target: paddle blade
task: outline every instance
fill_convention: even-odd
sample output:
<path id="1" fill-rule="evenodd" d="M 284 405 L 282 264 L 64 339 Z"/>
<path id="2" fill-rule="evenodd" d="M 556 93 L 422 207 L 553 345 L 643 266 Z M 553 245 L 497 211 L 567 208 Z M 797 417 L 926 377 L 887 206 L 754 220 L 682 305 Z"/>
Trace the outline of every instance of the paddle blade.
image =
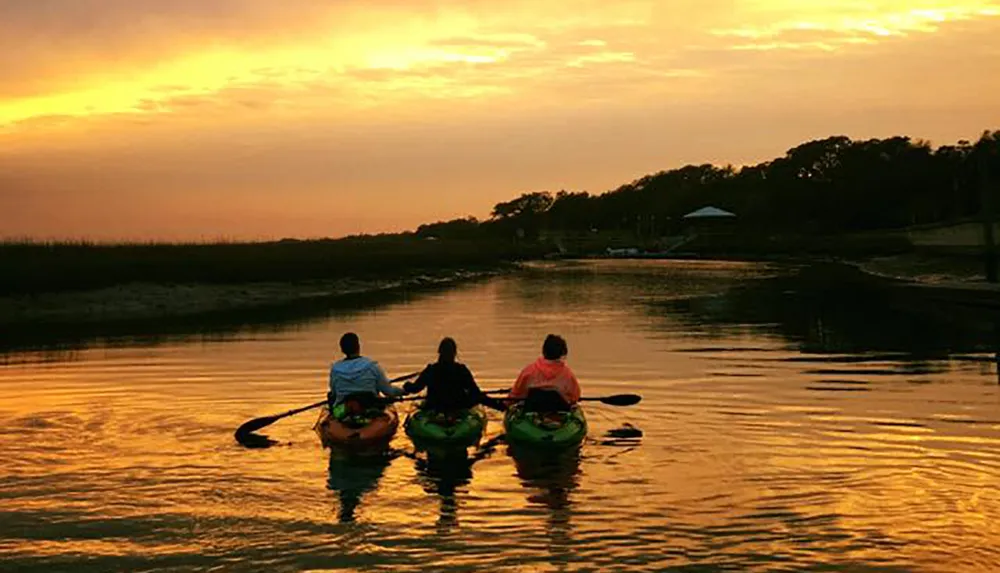
<path id="1" fill-rule="evenodd" d="M 249 434 L 272 424 L 284 416 L 276 415 L 271 415 L 250 420 L 241 425 L 235 432 L 237 436 Z"/>
<path id="2" fill-rule="evenodd" d="M 639 403 L 641 400 L 641 396 L 634 394 L 621 394 L 598 398 L 593 399 L 604 404 L 615 406 L 630 406 Z"/>

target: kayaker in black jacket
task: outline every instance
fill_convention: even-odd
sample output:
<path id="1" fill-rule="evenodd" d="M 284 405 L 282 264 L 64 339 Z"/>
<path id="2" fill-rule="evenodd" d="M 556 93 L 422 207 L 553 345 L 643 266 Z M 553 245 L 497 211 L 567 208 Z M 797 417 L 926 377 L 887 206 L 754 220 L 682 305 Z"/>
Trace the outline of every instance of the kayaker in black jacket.
<path id="1" fill-rule="evenodd" d="M 463 364 L 456 361 L 457 353 L 457 344 L 452 338 L 448 337 L 441 340 L 438 349 L 438 361 L 427 366 L 415 381 L 404 384 L 403 388 L 406 393 L 418 393 L 426 387 L 427 391 L 424 408 L 442 411 L 451 411 L 470 408 L 478 404 L 482 404 L 495 409 L 505 409 L 501 402 L 482 393 L 475 381 L 471 371 Z"/>

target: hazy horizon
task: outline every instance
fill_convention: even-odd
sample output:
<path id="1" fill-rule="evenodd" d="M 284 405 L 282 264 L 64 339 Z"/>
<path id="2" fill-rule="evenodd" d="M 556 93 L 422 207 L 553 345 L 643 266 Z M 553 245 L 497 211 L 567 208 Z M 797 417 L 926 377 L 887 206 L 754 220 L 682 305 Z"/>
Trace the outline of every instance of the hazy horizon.
<path id="1" fill-rule="evenodd" d="M 304 0 L 178 0 L 169 4 L 148 0 L 0 0 L 0 238 L 201 241 L 331 237 L 412 229 L 422 223 L 470 215 L 485 218 L 494 204 L 528 191 L 606 191 L 646 174 L 691 163 L 751 164 L 777 157 L 801 142 L 833 135 L 863 138 L 905 135 L 944 146 L 999 127 L 1000 1 L 875 1 L 867 3 L 732 0 L 512 3 L 466 1 L 342 3 L 333 6 Z"/>

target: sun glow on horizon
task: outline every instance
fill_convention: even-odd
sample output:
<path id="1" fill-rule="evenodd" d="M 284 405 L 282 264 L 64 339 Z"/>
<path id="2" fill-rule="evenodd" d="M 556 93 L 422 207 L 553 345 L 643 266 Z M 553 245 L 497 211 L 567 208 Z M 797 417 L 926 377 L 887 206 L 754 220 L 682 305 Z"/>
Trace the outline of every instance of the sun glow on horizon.
<path id="1" fill-rule="evenodd" d="M 605 10 L 599 8 L 558 24 L 531 16 L 531 11 L 476 18 L 462 11 L 430 21 L 424 19 L 406 23 L 407 11 L 400 9 L 402 25 L 353 30 L 321 30 L 300 44 L 287 39 L 252 49 L 238 46 L 201 48 L 197 45 L 150 66 L 130 65 L 126 54 L 107 72 L 88 75 L 88 70 L 71 70 L 81 78 L 74 86 L 29 96 L 0 98 L 0 128 L 15 132 L 33 129 L 46 118 L 69 119 L 132 114 L 164 114 L 185 111 L 204 103 L 211 114 L 220 106 L 266 108 L 270 110 L 363 109 L 380 103 L 407 105 L 413 98 L 484 97 L 501 93 L 524 92 L 541 83 L 557 84 L 567 69 L 593 68 L 591 79 L 597 83 L 604 74 L 616 74 L 639 81 L 637 67 L 673 74 L 666 60 L 684 60 L 689 49 L 701 49 L 764 52 L 814 50 L 831 53 L 850 46 L 863 47 L 884 40 L 937 32 L 945 23 L 1000 16 L 1000 3 L 994 1 L 956 0 L 949 3 L 925 2 L 915 8 L 898 1 L 875 2 L 871 8 L 826 1 L 804 5 L 796 1 L 737 1 L 730 16 L 709 11 L 714 4 L 708 1 L 705 14 L 694 21 L 709 23 L 702 28 L 669 34 L 676 26 L 669 17 L 656 16 L 657 2 L 633 2 L 618 24 L 628 33 L 599 33 Z M 714 65 L 682 66 L 702 76 L 712 73 Z M 728 20 L 743 22 L 731 27 Z"/>
<path id="2" fill-rule="evenodd" d="M 768 25 L 726 29 L 716 29 L 711 32 L 719 36 L 731 36 L 753 40 L 766 40 L 790 33 L 805 32 L 827 32 L 840 35 L 839 42 L 849 43 L 857 38 L 874 37 L 869 39 L 903 36 L 913 33 L 933 33 L 938 31 L 941 25 L 946 23 L 1000 15 L 1000 4 L 993 2 L 973 2 L 968 6 L 958 6 L 912 9 L 889 9 L 882 13 L 840 14 L 838 9 L 825 14 L 808 15 L 808 19 L 778 20 Z"/>

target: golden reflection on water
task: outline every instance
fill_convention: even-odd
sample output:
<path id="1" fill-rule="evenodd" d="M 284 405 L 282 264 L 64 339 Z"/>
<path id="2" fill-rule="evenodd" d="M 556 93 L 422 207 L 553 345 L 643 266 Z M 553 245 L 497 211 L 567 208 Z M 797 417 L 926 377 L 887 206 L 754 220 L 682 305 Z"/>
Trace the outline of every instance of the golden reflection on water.
<path id="1" fill-rule="evenodd" d="M 337 568 L 555 570 L 701 566 L 705 569 L 798 570 L 823 564 L 834 570 L 981 571 L 1000 561 L 1000 497 L 993 486 L 1000 475 L 999 390 L 978 349 L 963 340 L 941 342 L 962 347 L 960 357 L 910 359 L 903 348 L 879 348 L 871 354 L 803 354 L 799 349 L 814 330 L 786 317 L 743 315 L 741 288 L 765 283 L 780 272 L 772 267 L 657 263 L 606 263 L 539 269 L 352 315 L 324 319 L 261 338 L 78 350 L 71 361 L 8 360 L 0 369 L 0 430 L 6 462 L 0 472 L 0 557 L 20 569 L 256 568 L 321 569 Z M 265 431 L 280 445 L 264 450 L 245 450 L 232 441 L 232 430 L 246 419 L 314 402 L 324 391 L 326 369 L 338 335 L 348 329 L 360 332 L 365 352 L 379 360 L 391 376 L 411 372 L 432 360 L 438 337 L 451 334 L 484 387 L 506 387 L 521 366 L 534 358 L 543 334 L 559 331 L 571 341 L 570 361 L 589 395 L 638 391 L 645 400 L 631 409 L 588 405 L 593 440 L 566 460 L 532 459 L 496 442 L 503 425 L 494 413 L 481 449 L 454 456 L 417 451 L 400 432 L 387 454 L 359 462 L 322 450 L 311 431 L 311 412 L 280 421 Z M 601 445 L 602 433 L 629 421 L 645 432 L 639 445 Z M 826 318 L 842 330 L 826 339 L 848 340 L 870 327 Z M 761 291 L 746 295 L 752 305 L 764 305 Z M 893 331 L 878 336 L 891 346 Z"/>

